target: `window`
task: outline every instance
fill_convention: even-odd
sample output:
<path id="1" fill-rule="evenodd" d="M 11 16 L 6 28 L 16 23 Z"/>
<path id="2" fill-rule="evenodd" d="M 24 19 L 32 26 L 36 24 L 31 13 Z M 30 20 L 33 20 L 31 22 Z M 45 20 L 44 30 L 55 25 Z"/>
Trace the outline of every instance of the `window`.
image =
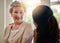
<path id="1" fill-rule="evenodd" d="M 50 0 L 51 4 L 52 5 L 56 5 L 60 4 L 60 0 Z"/>
<path id="2" fill-rule="evenodd" d="M 54 15 L 56 17 L 58 24 L 60 30 L 60 7 L 59 3 L 60 5 L 60 0 L 52 0 L 54 1 L 51 0 L 50 4 L 51 2 L 51 7 L 53 11 Z M 52 3 L 53 3 L 53 4 L 52 5 Z"/>
<path id="3" fill-rule="evenodd" d="M 59 0 L 51 0 L 51 2 L 55 2 Z"/>

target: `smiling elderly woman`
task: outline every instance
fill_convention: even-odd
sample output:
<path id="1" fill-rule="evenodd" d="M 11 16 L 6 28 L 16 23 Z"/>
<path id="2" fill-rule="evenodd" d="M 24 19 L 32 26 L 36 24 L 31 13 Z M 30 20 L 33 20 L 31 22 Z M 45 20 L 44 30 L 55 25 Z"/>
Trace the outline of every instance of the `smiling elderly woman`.
<path id="1" fill-rule="evenodd" d="M 6 28 L 4 34 L 4 38 L 3 43 L 31 43 L 31 42 L 33 35 L 33 31 L 31 26 L 32 25 L 23 21 L 23 16 L 26 10 L 24 4 L 21 3 L 17 1 L 13 2 L 11 5 L 10 12 L 12 19 L 13 17 L 14 23 L 9 24 Z"/>

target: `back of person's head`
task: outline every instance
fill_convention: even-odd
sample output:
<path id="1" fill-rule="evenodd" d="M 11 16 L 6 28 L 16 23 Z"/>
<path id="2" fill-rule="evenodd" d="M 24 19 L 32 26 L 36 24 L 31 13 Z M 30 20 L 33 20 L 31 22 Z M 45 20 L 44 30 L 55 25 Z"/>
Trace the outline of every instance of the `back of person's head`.
<path id="1" fill-rule="evenodd" d="M 37 32 L 36 43 L 46 43 L 44 42 L 49 43 L 58 43 L 58 31 L 59 33 L 58 29 L 58 25 L 56 20 L 54 16 L 53 17 L 53 13 L 51 9 L 51 8 L 45 5 L 41 5 L 37 7 L 33 10 L 33 20 L 36 25 L 37 23 L 36 30 Z"/>

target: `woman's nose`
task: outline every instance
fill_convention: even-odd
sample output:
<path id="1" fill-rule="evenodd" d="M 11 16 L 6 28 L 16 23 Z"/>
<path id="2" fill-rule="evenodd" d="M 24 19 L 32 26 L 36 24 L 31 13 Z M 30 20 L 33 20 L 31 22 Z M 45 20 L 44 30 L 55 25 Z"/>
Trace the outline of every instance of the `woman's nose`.
<path id="1" fill-rule="evenodd" d="M 20 17 L 21 15 L 22 14 L 18 13 L 17 16 Z"/>

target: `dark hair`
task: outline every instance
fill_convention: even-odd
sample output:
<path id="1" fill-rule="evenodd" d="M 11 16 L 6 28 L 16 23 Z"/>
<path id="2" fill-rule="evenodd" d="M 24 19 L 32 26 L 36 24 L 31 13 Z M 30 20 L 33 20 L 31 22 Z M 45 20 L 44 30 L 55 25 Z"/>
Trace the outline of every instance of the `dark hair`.
<path id="1" fill-rule="evenodd" d="M 37 25 L 37 29 L 36 30 L 37 32 L 36 43 L 58 43 L 59 42 L 58 39 L 59 41 L 58 37 L 59 35 L 58 32 L 59 34 L 58 26 L 57 22 L 54 16 L 53 17 L 53 13 L 51 9 L 51 8 L 45 5 L 41 5 L 37 7 L 33 10 L 33 20 Z"/>

